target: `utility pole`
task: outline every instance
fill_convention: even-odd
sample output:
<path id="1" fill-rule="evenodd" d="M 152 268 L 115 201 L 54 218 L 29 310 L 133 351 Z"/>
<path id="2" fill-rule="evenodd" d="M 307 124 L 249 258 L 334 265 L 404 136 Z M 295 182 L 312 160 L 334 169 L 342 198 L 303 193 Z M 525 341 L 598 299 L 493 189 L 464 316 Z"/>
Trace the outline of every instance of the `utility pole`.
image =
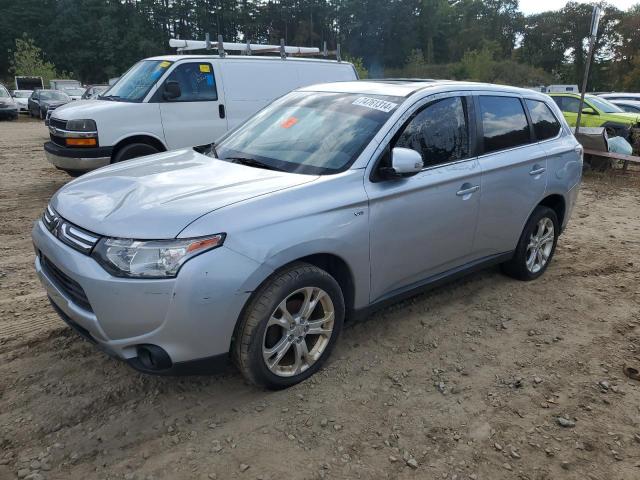
<path id="1" fill-rule="evenodd" d="M 594 6 L 591 22 L 588 53 L 583 80 L 579 105 L 577 116 L 577 121 L 575 131 L 576 136 L 579 131 L 582 113 L 589 75 L 592 59 L 596 41 L 598 28 L 600 19 L 604 14 L 600 6 Z M 577 55 L 580 52 L 576 52 Z"/>

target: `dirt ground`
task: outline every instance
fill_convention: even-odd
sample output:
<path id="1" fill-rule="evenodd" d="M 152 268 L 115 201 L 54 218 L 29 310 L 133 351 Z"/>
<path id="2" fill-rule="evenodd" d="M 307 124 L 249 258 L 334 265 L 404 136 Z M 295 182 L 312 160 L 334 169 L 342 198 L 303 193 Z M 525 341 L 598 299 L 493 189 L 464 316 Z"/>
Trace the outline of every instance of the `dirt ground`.
<path id="1" fill-rule="evenodd" d="M 569 228 L 561 238 L 553 264 L 543 278 L 531 283 L 516 282 L 491 269 L 396 305 L 346 329 L 325 370 L 303 384 L 281 392 L 267 392 L 246 385 L 235 370 L 218 377 L 165 378 L 142 375 L 101 353 L 68 329 L 51 309 L 34 273 L 30 229 L 52 194 L 70 178 L 47 164 L 41 147 L 48 134 L 39 121 L 0 122 L 0 478 L 65 479 L 396 479 L 640 479 L 640 383 L 624 376 L 623 365 L 640 366 L 640 182 L 637 176 L 587 176 Z"/>

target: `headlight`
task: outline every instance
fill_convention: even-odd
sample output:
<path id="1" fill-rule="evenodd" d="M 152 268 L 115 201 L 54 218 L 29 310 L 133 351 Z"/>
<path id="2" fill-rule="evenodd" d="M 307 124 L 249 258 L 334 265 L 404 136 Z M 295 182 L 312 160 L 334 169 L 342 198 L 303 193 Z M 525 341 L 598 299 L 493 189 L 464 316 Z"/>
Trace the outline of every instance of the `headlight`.
<path id="1" fill-rule="evenodd" d="M 86 119 L 78 119 L 74 120 L 68 120 L 66 126 L 67 130 L 74 131 L 88 132 L 97 131 L 97 127 L 94 120 Z"/>
<path id="2" fill-rule="evenodd" d="M 161 240 L 144 241 L 128 239 L 104 238 L 97 244 L 92 255 L 104 268 L 115 276 L 124 277 L 153 278 L 168 278 L 175 277 L 183 264 L 190 259 L 204 252 L 220 246 L 224 243 L 225 233 L 211 236 L 189 239 Z"/>

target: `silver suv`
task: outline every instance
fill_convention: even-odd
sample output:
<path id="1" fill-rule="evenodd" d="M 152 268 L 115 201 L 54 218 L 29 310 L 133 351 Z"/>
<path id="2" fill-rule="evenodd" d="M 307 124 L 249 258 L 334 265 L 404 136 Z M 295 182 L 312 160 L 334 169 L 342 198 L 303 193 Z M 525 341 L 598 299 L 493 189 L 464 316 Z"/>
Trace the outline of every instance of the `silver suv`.
<path id="1" fill-rule="evenodd" d="M 304 380 L 319 369 L 334 346 L 345 320 L 488 264 L 501 264 L 505 273 L 520 280 L 536 280 L 550 264 L 559 234 L 566 226 L 576 198 L 582 170 L 582 151 L 552 99 L 536 92 L 502 86 L 451 82 L 362 81 L 319 85 L 294 91 L 268 106 L 202 154 L 190 149 L 167 152 L 100 169 L 69 183 L 55 194 L 32 234 L 37 253 L 35 267 L 55 308 L 64 320 L 101 349 L 142 371 L 163 374 L 212 372 L 231 358 L 250 381 L 271 388 L 283 388 Z"/>

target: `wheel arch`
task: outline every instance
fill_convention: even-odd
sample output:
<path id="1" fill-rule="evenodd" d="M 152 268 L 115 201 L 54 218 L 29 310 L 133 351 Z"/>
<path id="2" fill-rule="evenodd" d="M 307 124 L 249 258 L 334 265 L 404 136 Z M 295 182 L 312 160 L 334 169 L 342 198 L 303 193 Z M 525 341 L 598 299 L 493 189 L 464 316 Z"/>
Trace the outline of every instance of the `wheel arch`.
<path id="1" fill-rule="evenodd" d="M 163 152 L 167 150 L 165 146 L 162 141 L 155 137 L 151 135 L 145 134 L 139 134 L 135 135 L 132 135 L 118 141 L 114 146 L 112 154 L 113 159 L 121 149 L 126 146 L 136 143 L 142 143 L 151 145 L 155 148 L 160 152 Z"/>
<path id="2" fill-rule="evenodd" d="M 547 196 L 542 200 L 538 204 L 538 206 L 545 206 L 552 209 L 556 214 L 561 230 L 564 223 L 566 212 L 566 202 L 565 197 L 559 194 L 555 193 Z"/>
<path id="3" fill-rule="evenodd" d="M 251 294 L 242 308 L 235 322 L 232 336 L 229 345 L 229 351 L 231 352 L 238 333 L 238 329 L 241 323 L 242 319 L 253 302 L 256 294 L 273 278 L 284 270 L 297 263 L 305 263 L 313 265 L 326 271 L 336 280 L 342 291 L 345 303 L 345 323 L 354 310 L 355 296 L 355 282 L 352 270 L 344 259 L 334 253 L 315 253 L 289 260 L 273 270 L 261 280 L 257 286 L 253 288 Z"/>

